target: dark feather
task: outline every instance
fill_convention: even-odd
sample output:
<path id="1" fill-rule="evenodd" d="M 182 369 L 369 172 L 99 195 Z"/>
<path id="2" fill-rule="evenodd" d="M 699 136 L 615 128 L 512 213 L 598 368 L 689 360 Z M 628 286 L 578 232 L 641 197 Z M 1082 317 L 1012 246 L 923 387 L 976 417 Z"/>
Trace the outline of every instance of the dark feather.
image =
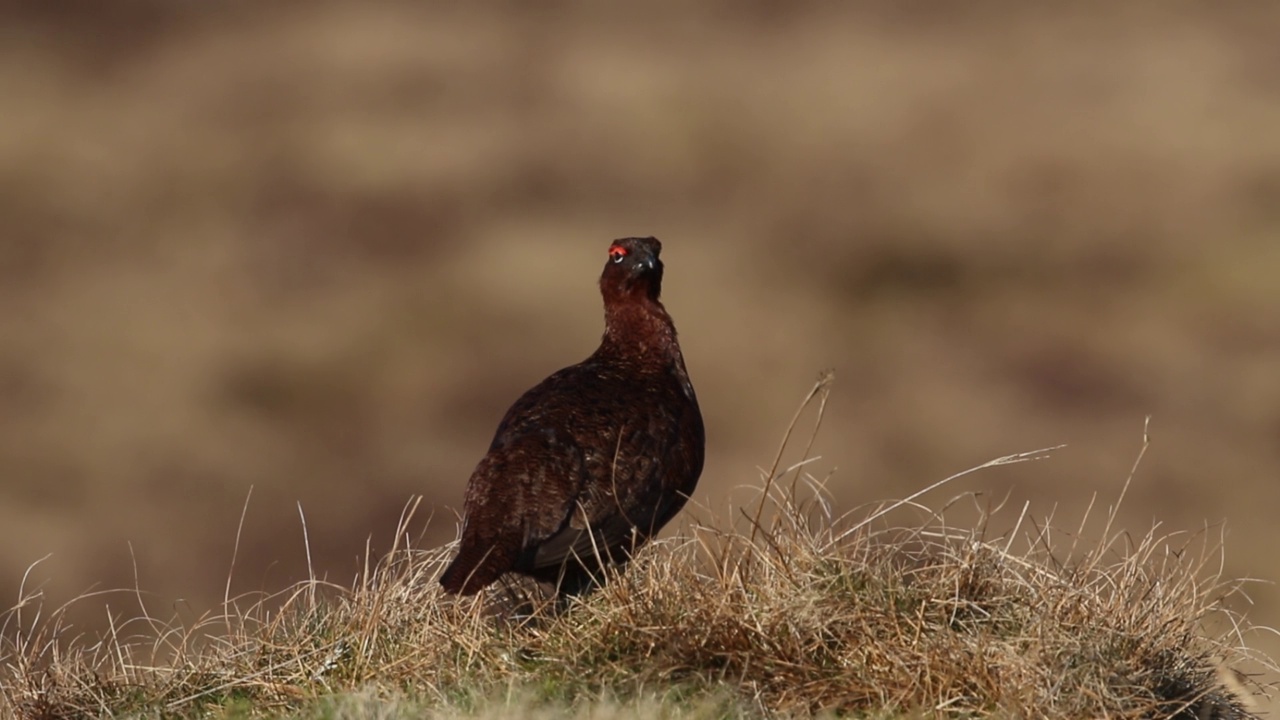
<path id="1" fill-rule="evenodd" d="M 663 271 L 659 242 L 653 238 L 628 238 L 615 241 L 600 281 L 607 326 L 599 348 L 583 362 L 558 371 L 520 397 L 502 419 L 486 456 L 479 463 L 468 484 L 459 552 L 439 580 L 448 593 L 473 594 L 509 571 L 556 584 L 560 595 L 579 594 L 597 585 L 604 567 L 622 564 L 682 508 L 702 472 L 705 438 L 701 415 L 669 315 L 659 300 Z"/>

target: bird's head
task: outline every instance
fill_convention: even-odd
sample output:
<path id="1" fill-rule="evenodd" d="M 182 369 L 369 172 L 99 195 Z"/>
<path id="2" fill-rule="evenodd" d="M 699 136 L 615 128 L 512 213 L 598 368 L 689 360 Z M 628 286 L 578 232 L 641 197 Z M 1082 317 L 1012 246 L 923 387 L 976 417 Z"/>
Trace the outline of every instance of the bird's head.
<path id="1" fill-rule="evenodd" d="M 655 300 L 659 297 L 663 272 L 663 265 L 660 259 L 661 243 L 654 237 L 631 237 L 615 240 L 609 247 L 607 260 L 600 280 L 601 290 L 607 300 L 620 300 L 642 296 Z"/>

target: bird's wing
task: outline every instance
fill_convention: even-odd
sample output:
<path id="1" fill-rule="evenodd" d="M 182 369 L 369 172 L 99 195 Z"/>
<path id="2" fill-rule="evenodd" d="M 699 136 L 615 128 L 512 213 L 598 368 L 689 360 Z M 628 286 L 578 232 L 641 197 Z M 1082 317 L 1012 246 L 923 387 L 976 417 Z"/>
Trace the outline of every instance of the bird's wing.
<path id="1" fill-rule="evenodd" d="M 633 533 L 632 525 L 617 513 L 601 517 L 598 522 L 593 524 L 580 507 L 573 514 L 568 524 L 550 538 L 538 545 L 533 562 L 535 569 L 560 566 L 573 557 L 586 558 L 602 556 L 606 561 L 621 560 L 621 557 L 612 557 L 619 548 L 626 549 Z"/>
<path id="2" fill-rule="evenodd" d="M 526 552 L 565 526 L 580 488 L 581 453 L 555 431 L 508 435 L 480 461 L 468 485 L 463 524 L 458 555 L 442 578 L 447 588 L 457 587 L 472 592 L 518 566 Z"/>
<path id="3" fill-rule="evenodd" d="M 617 447 L 610 453 L 588 452 L 584 457 L 582 490 L 574 499 L 566 523 L 538 546 L 534 559 L 534 567 L 548 567 L 561 564 L 571 557 L 603 557 L 606 561 L 622 559 L 617 555 L 628 555 L 633 545 L 643 544 L 673 513 L 669 507 L 674 503 L 683 504 L 684 498 L 673 497 L 664 487 L 662 481 L 665 455 L 670 451 L 670 442 L 660 434 L 651 433 L 647 427 L 635 427 L 613 431 L 613 435 L 623 439 L 595 444 L 595 447 Z"/>

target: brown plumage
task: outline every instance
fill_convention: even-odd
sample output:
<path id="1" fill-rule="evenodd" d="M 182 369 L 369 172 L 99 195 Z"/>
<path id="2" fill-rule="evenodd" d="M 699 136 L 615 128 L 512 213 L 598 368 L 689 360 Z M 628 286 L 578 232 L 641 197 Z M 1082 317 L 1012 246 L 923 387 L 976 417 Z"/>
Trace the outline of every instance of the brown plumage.
<path id="1" fill-rule="evenodd" d="M 663 270 L 656 238 L 626 238 L 612 242 L 600 283 L 605 309 L 605 331 L 599 348 L 585 361 L 558 371 L 520 397 L 502 419 L 486 456 L 479 462 L 467 486 L 459 552 L 439 580 L 448 593 L 473 594 L 510 571 L 555 584 L 560 595 L 582 594 L 600 582 L 603 566 L 620 565 L 679 511 L 695 487 L 703 466 L 705 438 L 700 410 L 684 364 L 672 320 L 659 300 Z"/>

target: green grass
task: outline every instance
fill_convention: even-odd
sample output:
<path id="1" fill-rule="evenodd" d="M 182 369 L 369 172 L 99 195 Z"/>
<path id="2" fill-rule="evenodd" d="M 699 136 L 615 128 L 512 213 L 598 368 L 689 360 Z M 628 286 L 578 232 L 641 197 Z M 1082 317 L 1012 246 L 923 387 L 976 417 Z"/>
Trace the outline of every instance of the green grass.
<path id="1" fill-rule="evenodd" d="M 1258 660 L 1243 645 L 1248 628 L 1220 604 L 1236 587 L 1213 570 L 1219 548 L 1203 533 L 1132 536 L 1113 526 L 1115 511 L 1106 514 L 1098 543 L 1083 543 L 1088 517 L 1071 533 L 1019 516 L 1008 533 L 995 534 L 990 513 L 966 528 L 947 524 L 946 513 L 921 506 L 917 496 L 842 517 L 832 516 L 811 467 L 811 437 L 794 464 L 790 429 L 754 503 L 653 545 L 601 590 L 561 611 L 546 603 L 542 587 L 514 582 L 472 600 L 443 597 L 434 581 L 453 548 L 416 549 L 406 540 L 347 587 L 311 580 L 275 597 L 229 599 L 222 615 L 186 624 L 143 616 L 116 620 L 106 637 L 78 637 L 62 619 L 65 608 L 43 613 L 36 595 L 9 612 L 3 623 L 1 712 L 23 720 L 101 717 L 373 720 L 432 716 L 468 718 L 724 718 L 835 714 L 865 717 L 1246 718 L 1249 699 L 1227 668 Z M 824 378 L 804 403 L 820 421 L 829 385 Z M 1042 451 L 998 459 L 981 467 L 1038 459 Z"/>

